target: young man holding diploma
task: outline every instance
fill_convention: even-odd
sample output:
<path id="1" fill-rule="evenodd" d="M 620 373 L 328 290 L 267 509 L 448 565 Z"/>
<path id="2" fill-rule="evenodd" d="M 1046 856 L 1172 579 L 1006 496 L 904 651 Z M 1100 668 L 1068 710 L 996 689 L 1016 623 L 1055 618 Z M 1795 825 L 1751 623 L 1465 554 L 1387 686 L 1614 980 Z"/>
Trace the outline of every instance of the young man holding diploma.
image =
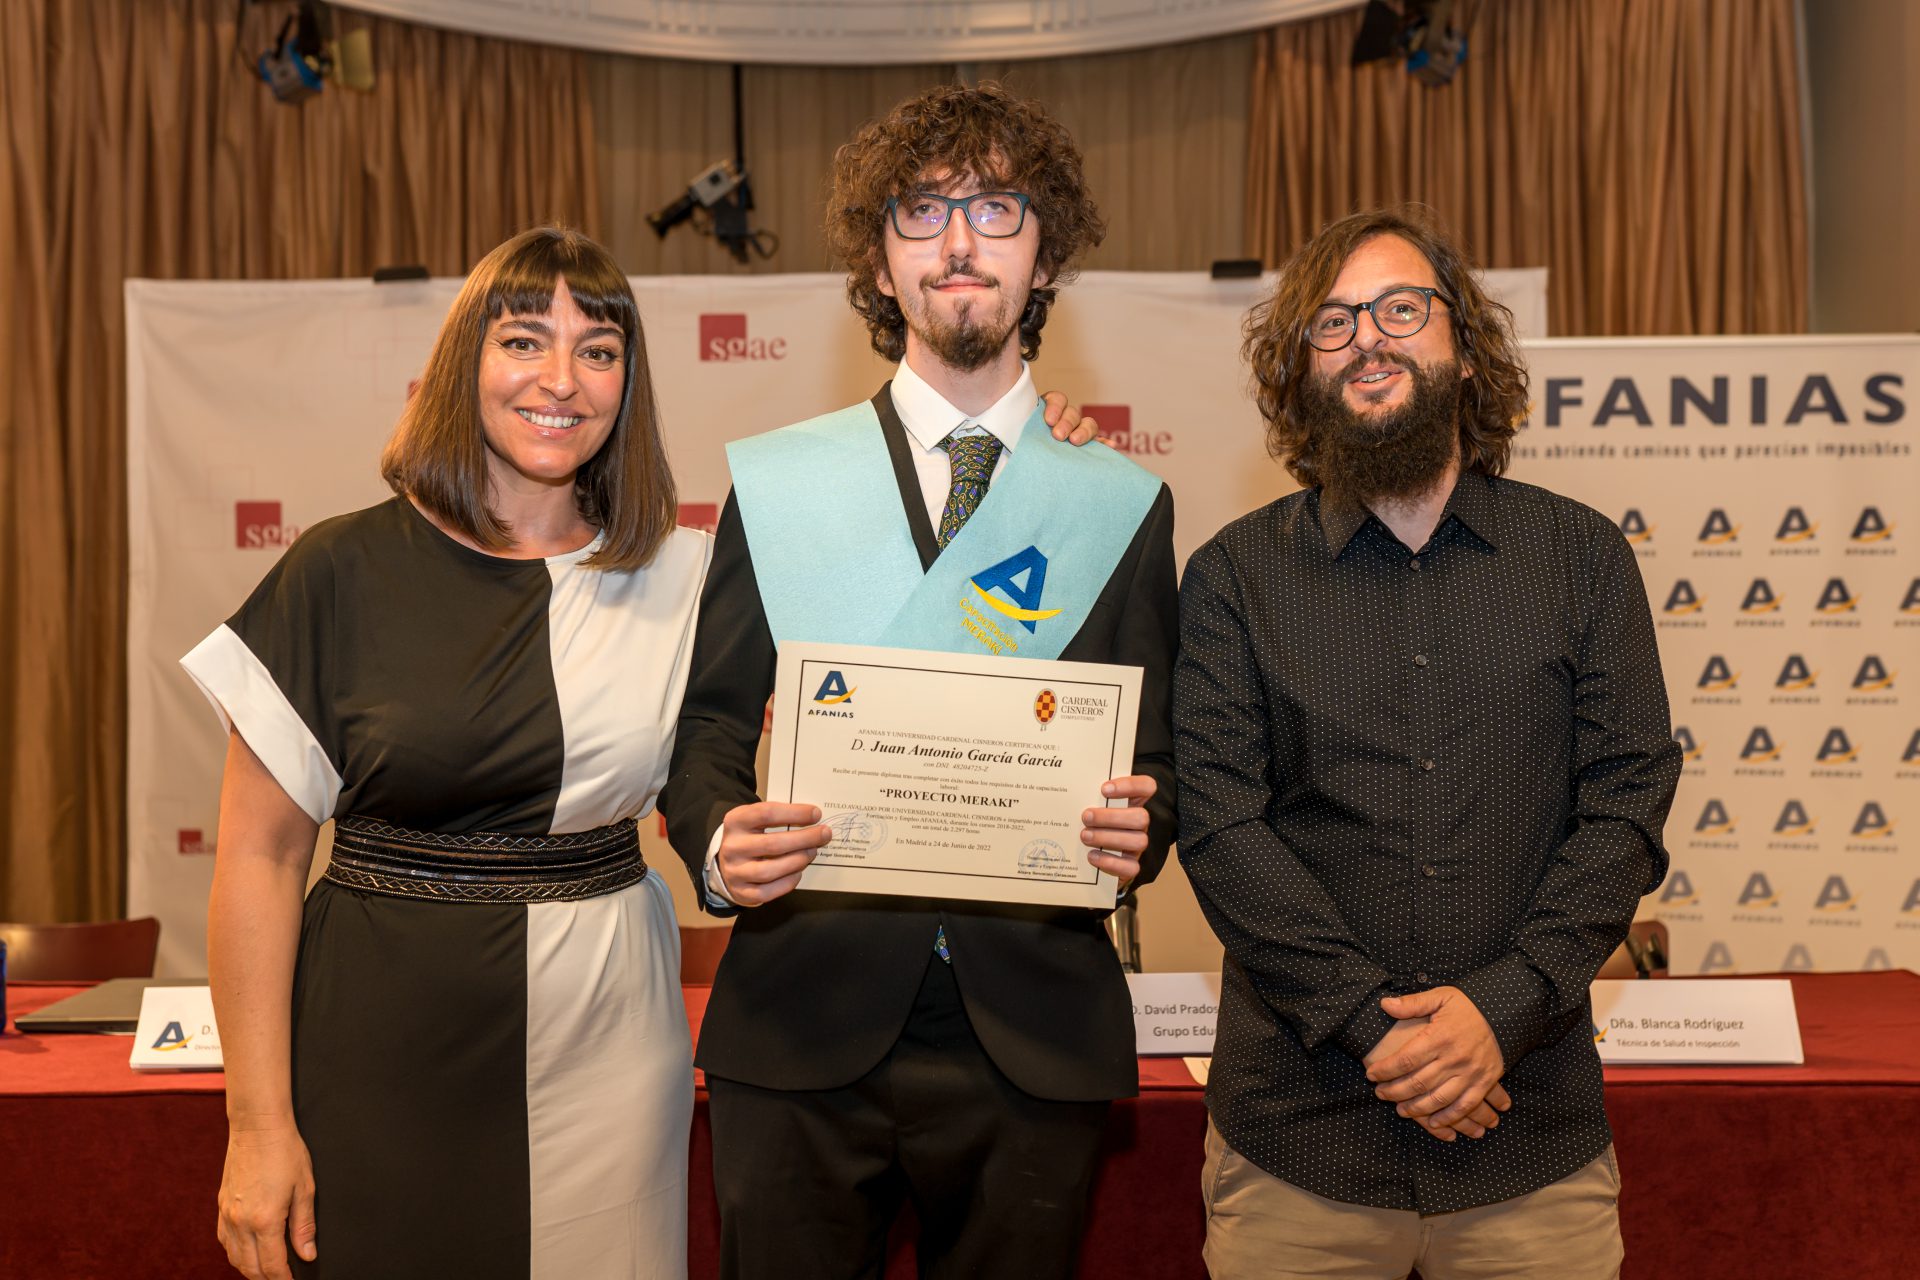
<path id="1" fill-rule="evenodd" d="M 1065 1276 L 1072 1273 L 1109 1101 L 1138 1089 L 1128 991 L 1098 912 L 1074 909 L 791 890 L 830 834 L 814 805 L 759 802 L 753 763 L 780 642 L 812 640 L 985 654 L 1016 645 L 1015 655 L 1144 667 L 1133 771 L 1086 798 L 1086 858 L 1124 883 L 1149 881 L 1163 864 L 1173 827 L 1169 677 L 1178 633 L 1170 494 L 1161 482 L 1101 445 L 1076 449 L 1049 436 L 1027 368 L 1058 285 L 1103 232 L 1070 137 L 1036 106 L 994 87 L 938 89 L 899 106 L 836 154 L 828 238 L 849 269 L 849 300 L 898 372 L 869 402 L 729 447 L 734 487 L 721 516 L 663 810 L 709 910 L 739 916 L 706 1013 L 697 1058 L 709 1081 L 724 1276 L 878 1276 L 890 1220 L 909 1196 L 919 1218 L 923 1276 Z M 962 609 L 963 592 L 998 612 Z"/>

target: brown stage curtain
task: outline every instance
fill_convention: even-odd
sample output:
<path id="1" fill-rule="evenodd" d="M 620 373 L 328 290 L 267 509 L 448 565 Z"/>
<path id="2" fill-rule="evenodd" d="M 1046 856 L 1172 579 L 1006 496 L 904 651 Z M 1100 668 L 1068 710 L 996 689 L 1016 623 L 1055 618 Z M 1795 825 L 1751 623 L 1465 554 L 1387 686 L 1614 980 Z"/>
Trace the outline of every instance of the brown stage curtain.
<path id="1" fill-rule="evenodd" d="M 0 381 L 0 919 L 67 920 L 116 916 L 124 909 L 126 581 L 123 282 L 127 278 L 270 278 L 367 275 L 379 264 L 420 263 L 439 275 L 461 275 L 480 254 L 524 225 L 556 217 L 595 232 L 601 204 L 584 54 L 339 14 L 343 22 L 371 27 L 379 91 L 363 96 L 333 88 L 299 106 L 276 105 L 246 63 L 269 43 L 283 10 L 249 11 L 237 33 L 233 0 L 0 0 L 0 351 L 7 353 Z"/>
<path id="2" fill-rule="evenodd" d="M 1794 0 L 1484 0 L 1471 32 L 1471 55 L 1450 87 L 1426 89 L 1392 63 L 1352 68 L 1348 61 L 1360 17 L 1351 11 L 1274 28 L 1257 38 L 1248 152 L 1248 228 L 1257 254 L 1275 265 L 1325 223 L 1358 209 L 1412 199 L 1433 206 L 1489 267 L 1549 267 L 1550 324 L 1555 334 L 1694 334 L 1804 331 L 1808 305 L 1808 229 Z"/>
<path id="3" fill-rule="evenodd" d="M 1215 259 L 1242 256 L 1247 105 L 1252 39 L 1244 34 L 1149 50 L 1046 60 L 869 68 L 747 66 L 741 76 L 746 155 L 757 205 L 754 223 L 780 236 L 777 255 L 739 267 L 711 240 L 682 226 L 661 241 L 644 222 L 711 162 L 733 156 L 731 70 L 728 66 L 615 55 L 593 59 L 593 102 L 606 183 L 608 243 L 624 266 L 635 273 L 801 272 L 830 270 L 822 235 L 827 177 L 832 153 L 860 127 L 900 101 L 935 85 L 998 79 L 1016 92 L 1039 99 L 1071 130 L 1084 153 L 1089 184 L 1109 224 L 1108 240 L 1083 265 L 1105 270 L 1203 270 Z"/>

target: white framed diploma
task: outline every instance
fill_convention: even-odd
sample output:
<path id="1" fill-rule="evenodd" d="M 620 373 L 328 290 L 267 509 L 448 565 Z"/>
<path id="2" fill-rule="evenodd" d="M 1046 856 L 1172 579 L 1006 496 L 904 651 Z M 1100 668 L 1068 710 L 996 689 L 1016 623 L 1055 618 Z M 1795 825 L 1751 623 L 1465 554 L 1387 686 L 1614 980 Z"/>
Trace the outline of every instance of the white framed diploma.
<path id="1" fill-rule="evenodd" d="M 774 688 L 768 799 L 819 806 L 833 836 L 801 877 L 797 889 L 1105 908 L 1114 904 L 1118 881 L 1088 862 L 1081 817 L 1089 806 L 1126 804 L 1102 799 L 1099 787 L 1110 778 L 1131 774 L 1142 670 L 1136 667 L 792 641 L 780 647 Z"/>

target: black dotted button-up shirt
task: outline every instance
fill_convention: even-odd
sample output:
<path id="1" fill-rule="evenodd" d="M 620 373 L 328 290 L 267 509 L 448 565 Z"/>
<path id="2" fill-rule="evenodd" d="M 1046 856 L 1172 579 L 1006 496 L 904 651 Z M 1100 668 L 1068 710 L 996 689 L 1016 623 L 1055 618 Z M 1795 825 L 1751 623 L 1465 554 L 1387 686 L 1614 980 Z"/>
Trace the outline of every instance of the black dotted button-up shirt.
<path id="1" fill-rule="evenodd" d="M 1599 1156 L 1610 1142 L 1587 991 L 1597 969 L 1625 935 L 1639 899 L 1665 878 L 1662 830 L 1679 772 L 1648 602 L 1631 548 L 1607 518 L 1573 501 L 1518 482 L 1468 474 L 1458 482 L 1428 546 L 1409 551 L 1370 513 L 1323 505 L 1319 490 L 1292 494 L 1229 525 L 1191 558 L 1181 590 L 1181 647 L 1174 687 L 1181 860 L 1227 956 L 1207 1105 L 1226 1142 L 1267 1172 L 1324 1197 L 1378 1207 L 1443 1213 L 1511 1198 L 1555 1182 Z M 1441 985 L 1460 987 L 1489 1021 L 1502 1051 L 1513 1108 L 1486 1138 L 1442 1143 L 1375 1097 L 1361 1060 L 1392 1025 L 1380 998 Z"/>

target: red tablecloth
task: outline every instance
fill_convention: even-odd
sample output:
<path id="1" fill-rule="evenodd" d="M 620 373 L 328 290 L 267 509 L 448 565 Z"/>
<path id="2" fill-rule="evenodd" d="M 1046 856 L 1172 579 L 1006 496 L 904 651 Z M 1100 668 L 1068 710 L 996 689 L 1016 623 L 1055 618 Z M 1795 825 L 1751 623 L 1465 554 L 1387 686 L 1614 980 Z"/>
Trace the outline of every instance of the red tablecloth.
<path id="1" fill-rule="evenodd" d="M 1793 1068 L 1611 1068 L 1607 1098 L 1624 1178 L 1622 1214 L 1630 1278 L 1675 1276 L 1684 1280 L 1911 1277 L 1920 1261 L 1915 1229 L 1920 1201 L 1920 975 L 1895 973 L 1792 975 L 1808 1061 Z M 0 1275 L 12 1280 L 127 1280 L 132 1277 L 230 1278 L 211 1232 L 224 1145 L 223 1080 L 219 1073 L 136 1075 L 127 1066 L 127 1037 L 27 1036 L 10 1029 L 0 1040 Z M 1082 1271 L 1087 1276 L 1202 1279 L 1199 1179 L 1204 1112 L 1201 1094 L 1179 1059 L 1142 1060 L 1142 1095 L 1115 1109 Z M 717 1234 L 710 1184 L 710 1149 L 703 1093 L 695 1113 L 689 1237 L 694 1277 L 712 1276 Z M 12 1014 L 38 1008 L 77 989 L 16 983 L 9 993 Z M 687 988 L 688 1012 L 697 1025 L 707 991 Z M 910 1254 L 897 1248 L 888 1276 L 911 1274 Z"/>

